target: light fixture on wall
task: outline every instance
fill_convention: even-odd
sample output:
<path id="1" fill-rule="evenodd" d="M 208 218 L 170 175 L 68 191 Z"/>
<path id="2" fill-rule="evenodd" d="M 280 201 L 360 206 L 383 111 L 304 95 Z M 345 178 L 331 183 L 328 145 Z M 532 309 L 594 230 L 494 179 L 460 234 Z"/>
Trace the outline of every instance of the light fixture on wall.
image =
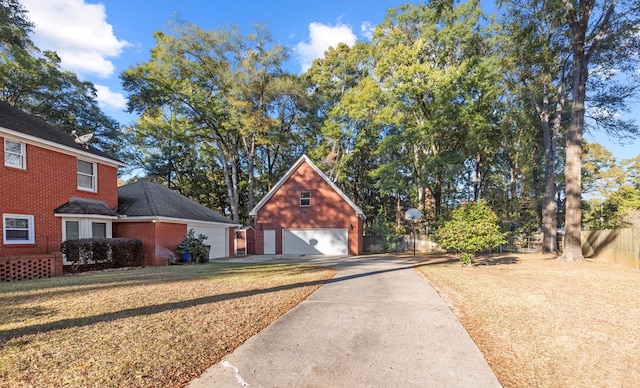
<path id="1" fill-rule="evenodd" d="M 259 224 L 259 228 L 262 232 L 263 229 L 263 225 L 261 224 Z"/>
<path id="2" fill-rule="evenodd" d="M 354 228 L 353 224 L 350 224 L 349 228 L 351 229 L 349 230 L 353 230 Z"/>

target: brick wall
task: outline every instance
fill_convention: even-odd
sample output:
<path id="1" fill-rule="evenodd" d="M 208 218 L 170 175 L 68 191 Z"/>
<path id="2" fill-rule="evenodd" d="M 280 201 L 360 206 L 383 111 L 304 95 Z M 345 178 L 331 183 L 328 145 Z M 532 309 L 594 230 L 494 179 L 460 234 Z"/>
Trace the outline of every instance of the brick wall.
<path id="1" fill-rule="evenodd" d="M 186 224 L 147 221 L 149 222 L 114 222 L 113 227 L 113 233 L 114 237 L 121 237 L 136 238 L 142 240 L 145 259 L 145 265 L 152 266 L 162 266 L 168 264 L 169 255 L 173 255 L 177 257 L 175 253 L 175 249 L 187 232 L 187 228 Z"/>
<path id="2" fill-rule="evenodd" d="M 153 265 L 167 265 L 168 255 L 172 253 L 175 255 L 175 248 L 182 240 L 187 233 L 187 225 L 184 224 L 160 222 L 156 224 L 155 262 L 159 263 Z"/>
<path id="3" fill-rule="evenodd" d="M 26 170 L 4 166 L 4 138 L 0 137 L 0 217 L 4 213 L 8 213 L 34 216 L 35 244 L 4 244 L 0 237 L 0 257 L 11 255 L 26 255 L 58 251 L 62 242 L 62 220 L 54 215 L 54 209 L 67 202 L 72 196 L 104 201 L 111 208 L 117 206 L 117 168 L 113 166 L 98 164 L 98 193 L 77 190 L 77 157 L 30 144 L 26 145 Z M 2 230 L 2 218 L 0 218 L 0 231 Z"/>
<path id="4" fill-rule="evenodd" d="M 54 252 L 56 253 L 15 257 L 16 256 L 7 256 L 0 258 L 0 282 L 3 282 L 60 276 L 63 272 L 62 254 L 59 252 Z"/>
<path id="5" fill-rule="evenodd" d="M 282 253 L 282 228 L 348 228 L 349 255 L 361 255 L 363 245 L 362 232 L 363 220 L 355 214 L 354 210 L 308 163 L 302 163 L 298 168 L 271 198 L 261 207 L 256 216 L 255 245 L 256 254 L 264 254 L 264 240 L 263 229 L 270 229 L 275 230 L 276 254 Z M 300 206 L 300 191 L 311 191 L 311 205 L 304 207 Z"/>

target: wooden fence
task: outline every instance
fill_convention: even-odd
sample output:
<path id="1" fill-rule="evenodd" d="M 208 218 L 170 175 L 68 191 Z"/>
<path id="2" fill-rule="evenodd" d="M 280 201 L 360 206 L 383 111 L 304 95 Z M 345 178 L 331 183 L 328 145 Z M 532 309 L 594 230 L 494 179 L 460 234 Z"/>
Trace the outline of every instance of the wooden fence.
<path id="1" fill-rule="evenodd" d="M 582 250 L 585 257 L 594 257 L 630 266 L 634 268 L 640 268 L 640 229 L 618 229 L 614 230 L 582 231 Z"/>

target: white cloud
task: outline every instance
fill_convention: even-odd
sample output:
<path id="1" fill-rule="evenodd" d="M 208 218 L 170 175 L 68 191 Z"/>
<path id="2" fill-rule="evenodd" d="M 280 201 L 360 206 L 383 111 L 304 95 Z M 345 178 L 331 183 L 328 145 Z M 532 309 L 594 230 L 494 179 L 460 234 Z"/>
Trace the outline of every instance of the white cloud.
<path id="1" fill-rule="evenodd" d="M 302 72 L 308 70 L 314 59 L 323 57 L 326 50 L 330 47 L 336 47 L 338 43 L 344 43 L 352 47 L 356 43 L 357 37 L 353 32 L 351 27 L 345 24 L 339 23 L 334 26 L 324 24 L 316 22 L 309 23 L 309 42 L 300 42 L 295 46 L 294 50 L 300 62 Z"/>
<path id="2" fill-rule="evenodd" d="M 103 4 L 88 4 L 81 0 L 21 0 L 22 4 L 28 11 L 28 18 L 35 24 L 33 40 L 40 49 L 56 51 L 61 59 L 61 67 L 81 74 L 108 77 L 114 73 L 115 67 L 109 58 L 114 58 L 120 55 L 124 47 L 129 45 L 128 41 L 116 39 L 112 26 L 106 21 L 106 11 Z"/>
<path id="3" fill-rule="evenodd" d="M 101 108 L 108 108 L 121 111 L 127 108 L 127 101 L 123 94 L 111 91 L 108 86 L 98 85 L 94 85 L 96 89 L 97 95 L 97 100 Z"/>
<path id="4" fill-rule="evenodd" d="M 361 35 L 367 39 L 372 40 L 374 33 L 375 27 L 372 23 L 368 21 L 364 21 L 361 25 L 360 30 L 361 28 Z"/>

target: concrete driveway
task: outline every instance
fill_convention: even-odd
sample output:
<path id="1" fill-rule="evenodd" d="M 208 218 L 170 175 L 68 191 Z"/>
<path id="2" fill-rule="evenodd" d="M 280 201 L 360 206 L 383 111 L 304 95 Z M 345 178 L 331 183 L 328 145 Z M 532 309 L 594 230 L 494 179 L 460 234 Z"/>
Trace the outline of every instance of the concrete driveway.
<path id="1" fill-rule="evenodd" d="M 335 277 L 297 306 L 241 346 L 190 384 L 191 388 L 208 387 L 500 387 L 499 383 L 475 344 L 449 308 L 431 286 L 412 269 L 410 260 L 376 256 L 344 258 L 307 258 L 306 261 L 333 265 L 339 270 Z M 297 261 L 292 257 L 285 261 Z"/>

